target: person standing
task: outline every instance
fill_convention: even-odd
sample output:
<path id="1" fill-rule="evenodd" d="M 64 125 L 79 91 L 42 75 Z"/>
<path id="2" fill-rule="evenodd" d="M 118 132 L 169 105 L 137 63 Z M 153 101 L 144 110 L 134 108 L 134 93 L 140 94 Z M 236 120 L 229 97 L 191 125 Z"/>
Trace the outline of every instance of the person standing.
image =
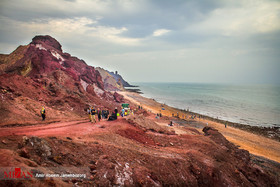
<path id="1" fill-rule="evenodd" d="M 102 113 L 100 109 L 98 108 L 97 115 L 98 117 L 98 121 L 102 120 L 101 119 Z"/>
<path id="2" fill-rule="evenodd" d="M 109 110 L 107 108 L 105 118 L 108 119 L 109 115 Z"/>
<path id="3" fill-rule="evenodd" d="M 41 110 L 41 113 L 42 121 L 44 121 L 46 117 L 46 113 L 44 105 Z"/>
<path id="4" fill-rule="evenodd" d="M 102 113 L 102 119 L 105 119 L 105 116 L 106 112 L 103 108 Z"/>
<path id="5" fill-rule="evenodd" d="M 96 124 L 95 113 L 96 115 L 96 110 L 92 107 L 91 108 L 91 117 L 92 121 L 90 122 L 93 122 L 93 119 Z"/>
<path id="6" fill-rule="evenodd" d="M 115 119 L 117 119 L 118 114 L 118 110 L 116 106 L 114 111 Z"/>
<path id="7" fill-rule="evenodd" d="M 90 122 L 92 122 L 91 113 L 91 108 L 90 106 L 87 110 L 87 111 L 89 118 Z"/>

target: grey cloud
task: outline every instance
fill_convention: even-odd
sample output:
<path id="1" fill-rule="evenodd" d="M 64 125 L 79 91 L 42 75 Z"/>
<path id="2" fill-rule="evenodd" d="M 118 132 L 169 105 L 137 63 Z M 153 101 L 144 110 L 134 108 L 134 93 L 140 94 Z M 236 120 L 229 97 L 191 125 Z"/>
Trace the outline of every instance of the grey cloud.
<path id="1" fill-rule="evenodd" d="M 211 82 L 211 74 L 225 75 L 232 74 L 231 80 L 240 80 L 233 76 L 239 72 L 245 77 L 250 77 L 251 79 L 273 81 L 271 77 L 276 77 L 280 74 L 279 69 L 280 33 L 279 29 L 272 32 L 247 34 L 239 36 L 235 35 L 227 36 L 215 30 L 209 32 L 206 24 L 203 31 L 198 29 L 189 29 L 193 26 L 197 25 L 209 18 L 213 11 L 230 7 L 241 7 L 245 1 L 221 0 L 150 0 L 128 1 L 111 0 L 103 1 L 89 1 L 81 5 L 77 0 L 47 1 L 28 0 L 24 3 L 16 0 L 1 0 L 0 5 L 0 45 L 1 53 L 7 49 L 7 44 L 16 46 L 29 43 L 35 34 L 49 34 L 56 38 L 62 45 L 64 51 L 83 59 L 89 64 L 101 66 L 121 71 L 129 80 L 138 81 L 145 81 L 142 75 L 135 72 L 135 68 L 139 71 L 145 71 L 151 76 L 156 75 L 154 81 L 166 81 L 164 74 L 169 71 L 174 80 L 189 81 L 204 81 L 203 73 Z M 85 25 L 85 33 L 79 35 L 75 32 L 66 34 L 49 30 L 43 31 L 36 28 L 36 24 L 47 24 L 51 20 L 57 19 L 62 22 L 66 19 L 85 17 L 97 22 Z M 118 30 L 124 27 L 128 30 L 112 35 L 121 38 L 139 39 L 139 43 L 135 45 L 125 45 L 125 43 L 115 43 L 109 40 L 90 33 L 99 27 Z M 185 77 L 185 69 L 190 67 L 196 69 L 207 68 L 201 71 L 201 76 L 195 77 L 195 73 L 186 76 L 185 80 L 181 79 Z M 159 29 L 167 29 L 171 31 L 166 34 L 154 37 L 153 32 Z M 33 22 L 35 26 L 30 28 L 25 26 Z M 168 67 L 172 61 L 174 66 Z M 220 81 L 214 78 L 212 81 Z"/>
<path id="2" fill-rule="evenodd" d="M 270 52 L 274 52 L 278 53 L 274 55 L 278 55 L 280 58 L 280 52 L 279 54 L 280 48 L 280 31 L 276 31 L 268 34 L 258 34 L 251 37 L 250 40 L 254 46 L 263 48 L 268 49 L 270 49 Z"/>
<path id="3" fill-rule="evenodd" d="M 128 32 L 122 34 L 125 36 L 132 37 L 146 37 L 150 35 L 157 29 L 166 29 L 174 31 L 177 34 L 183 33 L 185 28 L 189 25 L 194 24 L 206 18 L 210 12 L 224 5 L 218 1 L 215 3 L 209 3 L 212 1 L 203 1 L 203 2 L 191 0 L 191 1 L 178 0 L 176 1 L 149 1 L 151 4 L 147 7 L 144 6 L 135 13 L 119 12 L 117 10 L 100 21 L 101 24 L 116 26 L 124 26 L 128 28 Z M 177 37 L 172 37 L 175 38 L 177 41 Z"/>
<path id="4" fill-rule="evenodd" d="M 63 11 L 59 11 L 58 7 L 53 7 L 45 5 L 45 4 L 33 2 L 34 3 L 25 3 L 13 1 L 9 1 L 4 3 L 0 6 L 6 7 L 1 10 L 0 15 L 15 20 L 20 21 L 24 21 L 28 22 L 29 21 L 33 21 L 37 19 L 56 18 L 66 18 L 67 14 Z"/>

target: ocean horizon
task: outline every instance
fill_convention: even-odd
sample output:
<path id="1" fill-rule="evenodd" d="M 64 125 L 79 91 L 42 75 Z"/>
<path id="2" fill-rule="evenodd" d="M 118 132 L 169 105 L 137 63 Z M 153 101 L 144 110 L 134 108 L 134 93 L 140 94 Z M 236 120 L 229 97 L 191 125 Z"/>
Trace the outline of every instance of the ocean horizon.
<path id="1" fill-rule="evenodd" d="M 135 82 L 132 84 L 139 86 L 138 89 L 140 89 L 144 97 L 155 99 L 157 101 L 179 109 L 187 110 L 211 117 L 231 122 L 254 126 L 274 127 L 272 126 L 280 127 L 280 85 L 264 84 L 253 85 L 245 84 L 227 84 L 199 83 L 153 83 Z"/>

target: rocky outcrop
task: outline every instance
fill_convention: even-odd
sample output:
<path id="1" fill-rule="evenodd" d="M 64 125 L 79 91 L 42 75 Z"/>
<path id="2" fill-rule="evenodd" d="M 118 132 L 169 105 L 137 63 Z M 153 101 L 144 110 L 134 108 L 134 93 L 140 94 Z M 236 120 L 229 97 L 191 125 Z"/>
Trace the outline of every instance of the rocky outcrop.
<path id="1" fill-rule="evenodd" d="M 62 51 L 62 47 L 60 43 L 56 40 L 50 36 L 46 35 L 48 36 L 35 36 L 32 40 L 32 44 L 36 44 L 34 45 L 38 44 L 47 45 L 53 47 L 55 49 L 60 51 L 61 53 Z"/>
<path id="2" fill-rule="evenodd" d="M 108 71 L 100 67 L 97 67 L 96 69 L 100 74 L 102 78 L 102 80 L 104 83 L 104 89 L 110 91 L 117 91 L 124 90 L 123 84 L 119 81 L 116 81 L 115 77 L 111 75 Z"/>
<path id="3" fill-rule="evenodd" d="M 132 85 L 131 85 L 126 81 L 123 79 L 121 75 L 120 76 L 116 70 L 115 74 L 114 72 L 109 72 L 109 71 L 99 67 L 97 67 L 96 70 L 100 72 L 102 79 L 104 83 L 104 86 L 105 90 L 112 91 L 120 91 L 125 90 L 125 87 L 136 87 Z"/>
<path id="4" fill-rule="evenodd" d="M 128 82 L 123 79 L 121 75 L 120 76 L 116 70 L 115 74 L 114 72 L 110 72 L 108 71 L 109 74 L 114 77 L 116 81 L 118 84 L 122 84 L 124 88 L 125 87 L 134 87 L 134 86 L 129 84 Z"/>
<path id="5" fill-rule="evenodd" d="M 116 92 L 114 92 L 113 96 L 116 102 L 119 103 L 124 102 L 124 97 Z"/>

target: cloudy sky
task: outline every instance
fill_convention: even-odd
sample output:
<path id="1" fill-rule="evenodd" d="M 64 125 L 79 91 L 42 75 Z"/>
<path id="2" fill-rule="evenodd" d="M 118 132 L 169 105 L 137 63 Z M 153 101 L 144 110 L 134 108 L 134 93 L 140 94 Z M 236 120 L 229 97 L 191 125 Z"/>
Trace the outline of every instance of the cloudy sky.
<path id="1" fill-rule="evenodd" d="M 112 71 L 118 70 L 121 75 L 130 82 L 173 82 L 250 83 L 258 84 L 269 83 L 280 83 L 280 0 L 274 0 L 131 0 L 0 0 L 0 53 L 9 54 L 19 45 L 29 44 L 35 35 L 51 35 L 61 43 L 64 51 L 86 61 L 89 65 L 102 67 Z"/>

